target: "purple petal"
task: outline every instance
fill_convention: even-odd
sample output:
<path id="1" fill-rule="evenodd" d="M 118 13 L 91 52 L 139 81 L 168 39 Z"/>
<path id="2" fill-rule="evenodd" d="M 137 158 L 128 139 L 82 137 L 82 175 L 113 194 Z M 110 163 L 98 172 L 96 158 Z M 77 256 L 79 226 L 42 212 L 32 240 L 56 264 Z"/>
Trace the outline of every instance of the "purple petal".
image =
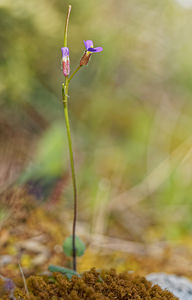
<path id="1" fill-rule="evenodd" d="M 93 48 L 88 48 L 87 50 L 90 52 L 95 53 L 103 51 L 103 48 L 101 47 L 97 47 Z"/>
<path id="2" fill-rule="evenodd" d="M 93 42 L 94 41 L 90 40 L 85 41 L 84 39 L 84 44 L 86 49 L 88 50 L 88 49 L 93 47 Z"/>
<path id="3" fill-rule="evenodd" d="M 62 47 L 61 49 L 62 53 L 62 57 L 70 56 L 69 55 L 69 48 L 65 47 Z"/>
<path id="4" fill-rule="evenodd" d="M 5 289 L 9 291 L 11 291 L 15 289 L 15 285 L 13 281 L 11 279 L 7 278 L 6 277 L 5 284 Z"/>

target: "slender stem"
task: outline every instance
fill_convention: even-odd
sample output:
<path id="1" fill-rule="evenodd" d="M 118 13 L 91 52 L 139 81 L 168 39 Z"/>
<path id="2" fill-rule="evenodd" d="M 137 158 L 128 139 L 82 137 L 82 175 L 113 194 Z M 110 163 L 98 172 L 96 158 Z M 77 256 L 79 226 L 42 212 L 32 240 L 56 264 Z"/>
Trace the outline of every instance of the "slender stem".
<path id="1" fill-rule="evenodd" d="M 76 271 L 76 245 L 75 240 L 76 234 L 76 230 L 77 210 L 77 191 L 76 180 L 75 171 L 73 154 L 70 127 L 68 112 L 68 91 L 69 81 L 67 77 L 66 80 L 65 84 L 66 85 L 62 84 L 62 95 L 64 108 L 64 112 L 66 125 L 68 141 L 70 158 L 71 169 L 73 185 L 74 201 L 74 214 L 73 218 L 72 237 L 72 246 L 73 264 L 73 270 Z"/>
<path id="2" fill-rule="evenodd" d="M 81 66 L 79 65 L 76 69 L 71 75 L 68 80 L 69 83 L 71 80 L 78 71 L 80 70 Z"/>
<path id="3" fill-rule="evenodd" d="M 65 27 L 64 34 L 64 47 L 67 47 L 67 42 L 68 32 L 68 28 L 69 20 L 71 9 L 71 5 L 69 5 L 68 8 L 68 13 L 66 19 Z"/>
<path id="4" fill-rule="evenodd" d="M 65 85 L 63 82 L 62 87 L 62 96 L 64 108 L 65 121 L 66 125 L 68 142 L 70 159 L 71 170 L 73 186 L 74 202 L 74 209 L 72 231 L 72 246 L 73 266 L 73 270 L 76 271 L 76 231 L 77 211 L 77 191 L 76 180 L 74 162 L 71 136 L 69 119 L 68 110 L 68 98 L 69 80 L 68 75 L 65 79 Z M 68 47 L 67 46 L 68 26 L 71 9 L 71 5 L 69 5 L 68 8 L 68 13 L 66 19 L 65 29 L 64 34 L 64 47 Z"/>

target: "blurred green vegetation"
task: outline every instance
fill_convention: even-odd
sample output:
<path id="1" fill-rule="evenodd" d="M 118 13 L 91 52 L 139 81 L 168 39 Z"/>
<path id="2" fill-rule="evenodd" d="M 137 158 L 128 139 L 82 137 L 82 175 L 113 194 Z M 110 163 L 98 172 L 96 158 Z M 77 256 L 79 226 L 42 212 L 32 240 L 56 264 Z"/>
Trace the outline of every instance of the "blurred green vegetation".
<path id="1" fill-rule="evenodd" d="M 0 128 L 2 155 L 1 162 L 5 161 L 8 147 L 14 149 L 18 146 L 23 153 L 25 163 L 20 162 L 21 167 L 14 172 L 23 178 L 33 177 L 62 176 L 69 169 L 67 144 L 61 99 L 61 84 L 63 80 L 60 63 L 65 17 L 68 3 L 72 5 L 72 10 L 69 29 L 69 44 L 72 70 L 76 68 L 84 49 L 83 40 L 92 39 L 96 46 L 102 46 L 105 51 L 92 57 L 88 67 L 83 68 L 71 82 L 69 104 L 78 183 L 80 220 L 90 222 L 94 228 L 94 220 L 99 211 L 98 198 L 105 203 L 105 212 L 103 216 L 106 224 L 103 234 L 118 234 L 110 230 L 110 225 L 116 222 L 128 231 L 130 235 L 136 223 L 141 237 L 146 226 L 161 228 L 161 238 L 179 239 L 192 232 L 192 155 L 191 151 L 192 141 L 191 135 L 192 123 L 192 43 L 191 39 L 192 17 L 192 10 L 183 8 L 173 0 L 163 0 L 159 1 L 147 0 L 93 1 L 95 0 L 48 1 L 0 0 L 0 6 Z M 63 206 L 70 205 L 73 189 L 69 185 L 65 188 Z M 19 134 L 8 139 L 4 132 L 5 124 Z M 22 142 L 16 137 L 22 134 L 27 131 L 27 147 L 22 147 Z M 128 222 L 130 212 L 134 221 Z M 126 234 L 122 233 L 122 237 L 130 237 Z"/>

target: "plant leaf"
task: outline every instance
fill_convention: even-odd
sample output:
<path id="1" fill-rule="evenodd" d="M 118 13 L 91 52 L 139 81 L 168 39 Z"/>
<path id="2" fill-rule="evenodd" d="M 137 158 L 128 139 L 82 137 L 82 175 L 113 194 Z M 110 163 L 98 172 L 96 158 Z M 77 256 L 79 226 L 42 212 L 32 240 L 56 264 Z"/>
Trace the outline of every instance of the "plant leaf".
<path id="1" fill-rule="evenodd" d="M 80 277 L 80 274 L 77 272 L 73 270 L 63 267 L 54 265 L 50 265 L 48 268 L 49 271 L 54 272 L 59 272 L 65 275 L 66 275 L 69 280 L 73 277 L 72 276 L 76 275 L 76 276 Z"/>
<path id="2" fill-rule="evenodd" d="M 72 256 L 73 254 L 72 240 L 72 236 L 70 236 L 66 238 L 63 244 L 63 249 L 64 253 L 68 256 Z M 76 250 L 76 256 L 82 256 L 84 253 L 86 248 L 84 242 L 78 237 L 75 238 Z"/>

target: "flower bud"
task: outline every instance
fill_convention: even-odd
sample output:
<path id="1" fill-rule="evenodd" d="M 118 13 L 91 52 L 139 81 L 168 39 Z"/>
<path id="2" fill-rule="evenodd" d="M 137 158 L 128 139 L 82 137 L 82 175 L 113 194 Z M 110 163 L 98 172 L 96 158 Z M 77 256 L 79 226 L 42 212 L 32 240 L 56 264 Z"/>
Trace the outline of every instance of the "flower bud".
<path id="1" fill-rule="evenodd" d="M 62 55 L 62 63 L 63 73 L 65 77 L 69 75 L 70 73 L 70 64 L 69 53 L 69 49 L 67 47 L 63 47 L 62 49 L 61 47 Z"/>

